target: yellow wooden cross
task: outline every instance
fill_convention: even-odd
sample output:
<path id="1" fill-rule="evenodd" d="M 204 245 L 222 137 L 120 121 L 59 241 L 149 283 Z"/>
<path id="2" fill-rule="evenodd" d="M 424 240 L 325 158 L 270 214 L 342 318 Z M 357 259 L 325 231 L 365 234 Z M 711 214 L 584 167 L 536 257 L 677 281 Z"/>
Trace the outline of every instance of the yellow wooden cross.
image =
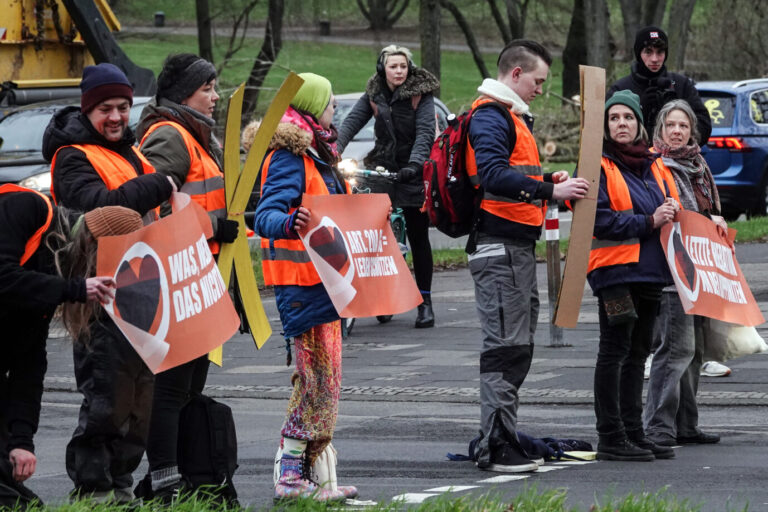
<path id="1" fill-rule="evenodd" d="M 241 84 L 229 98 L 224 146 L 224 170 L 225 190 L 228 219 L 237 221 L 240 225 L 237 239 L 231 243 L 223 244 L 219 253 L 218 266 L 225 283 L 229 283 L 233 271 L 235 272 L 242 302 L 256 347 L 261 348 L 272 332 L 261 301 L 254 273 L 247 239 L 244 212 L 257 178 L 260 166 L 279 121 L 304 81 L 294 73 L 290 73 L 279 89 L 261 123 L 241 171 L 240 166 L 240 127 L 245 84 Z M 209 359 L 216 364 L 222 366 L 222 346 L 215 350 L 209 353 Z"/>

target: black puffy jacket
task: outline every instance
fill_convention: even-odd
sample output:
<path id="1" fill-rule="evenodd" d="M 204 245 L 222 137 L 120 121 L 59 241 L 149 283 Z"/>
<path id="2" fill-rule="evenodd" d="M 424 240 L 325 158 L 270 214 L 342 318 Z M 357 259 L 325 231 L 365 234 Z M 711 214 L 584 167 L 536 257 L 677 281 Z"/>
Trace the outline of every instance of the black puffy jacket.
<path id="1" fill-rule="evenodd" d="M 393 91 L 388 88 L 385 78 L 377 73 L 368 80 L 366 91 L 356 103 L 340 129 L 337 143 L 340 151 L 365 125 L 371 117 L 375 116 L 375 146 L 363 161 L 368 168 L 383 167 L 394 173 L 407 165 L 418 169 L 419 174 L 407 182 L 399 182 L 394 189 L 393 205 L 401 207 L 421 207 L 424 202 L 423 183 L 420 172 L 429 153 L 436 134 L 436 125 L 433 93 L 440 85 L 436 77 L 422 68 L 414 67 L 404 83 Z"/>
<path id="2" fill-rule="evenodd" d="M 706 143 L 711 133 L 711 121 L 708 110 L 704 105 L 692 80 L 684 75 L 667 71 L 665 65 L 654 77 L 647 77 L 641 73 L 637 62 L 632 62 L 631 74 L 616 81 L 607 92 L 606 99 L 610 98 L 618 90 L 630 90 L 640 97 L 643 112 L 644 124 L 650 138 L 652 139 L 658 113 L 664 104 L 675 99 L 682 99 L 688 102 L 697 117 L 697 126 L 700 136 L 698 141 L 701 146 Z"/>

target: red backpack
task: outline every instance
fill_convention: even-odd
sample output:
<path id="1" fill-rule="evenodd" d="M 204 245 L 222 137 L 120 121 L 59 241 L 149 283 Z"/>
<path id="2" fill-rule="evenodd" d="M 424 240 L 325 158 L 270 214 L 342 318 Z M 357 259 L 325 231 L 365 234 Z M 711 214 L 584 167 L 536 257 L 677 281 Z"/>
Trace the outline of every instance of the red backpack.
<path id="1" fill-rule="evenodd" d="M 449 125 L 437 138 L 433 144 L 430 154 L 423 167 L 423 177 L 425 189 L 425 205 L 431 224 L 443 233 L 453 238 L 457 238 L 469 234 L 473 229 L 476 220 L 481 194 L 472 184 L 466 170 L 465 153 L 468 142 L 469 124 L 473 113 L 479 109 L 489 107 L 498 109 L 504 114 L 510 125 L 512 136 L 515 132 L 513 121 L 507 108 L 499 102 L 487 102 L 458 116 L 449 116 Z"/>

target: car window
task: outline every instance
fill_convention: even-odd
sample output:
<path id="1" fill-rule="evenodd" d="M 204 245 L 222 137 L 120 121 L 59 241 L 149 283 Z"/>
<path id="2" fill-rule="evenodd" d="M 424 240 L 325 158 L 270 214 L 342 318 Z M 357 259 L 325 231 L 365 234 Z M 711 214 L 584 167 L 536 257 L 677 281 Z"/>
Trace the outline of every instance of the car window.
<path id="1" fill-rule="evenodd" d="M 750 100 L 750 110 L 752 119 L 757 123 L 764 124 L 768 123 L 768 90 L 763 90 L 752 93 Z"/>
<path id="2" fill-rule="evenodd" d="M 707 91 L 700 91 L 700 96 L 705 106 L 709 112 L 713 128 L 720 127 L 728 127 L 732 126 L 734 117 L 735 96 L 728 94 L 719 94 Z"/>
<path id="3" fill-rule="evenodd" d="M 341 127 L 345 118 L 349 115 L 357 100 L 355 99 L 346 99 L 344 100 L 337 100 L 337 106 L 334 113 L 333 122 L 337 129 Z M 374 133 L 374 118 L 372 117 L 354 138 L 354 140 L 372 140 L 375 138 Z"/>
<path id="4" fill-rule="evenodd" d="M 0 148 L 0 153 L 21 152 L 38 152 L 42 151 L 42 138 L 51 116 L 51 111 L 21 111 L 7 116 L 0 121 L 0 137 L 2 141 Z"/>

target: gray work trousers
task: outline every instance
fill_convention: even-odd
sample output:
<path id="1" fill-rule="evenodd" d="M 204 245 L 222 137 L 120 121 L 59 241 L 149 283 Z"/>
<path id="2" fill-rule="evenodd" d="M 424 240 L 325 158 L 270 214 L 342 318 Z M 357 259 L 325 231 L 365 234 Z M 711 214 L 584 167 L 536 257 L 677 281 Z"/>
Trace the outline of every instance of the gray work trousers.
<path id="1" fill-rule="evenodd" d="M 698 411 L 696 399 L 700 371 L 703 361 L 703 348 L 701 330 L 702 317 L 686 314 L 676 291 L 663 292 L 660 315 L 654 335 L 654 344 L 655 350 L 649 379 L 647 399 L 643 415 L 644 429 L 647 434 L 659 437 L 695 436 L 698 431 Z"/>
<path id="2" fill-rule="evenodd" d="M 470 255 L 469 268 L 474 281 L 477 311 L 482 328 L 483 340 L 480 363 L 481 430 L 487 437 L 491 429 L 491 415 L 496 410 L 508 432 L 515 432 L 517 423 L 518 391 L 529 371 L 532 359 L 534 336 L 538 318 L 539 304 L 536 275 L 535 241 L 509 240 L 502 244 L 479 244 L 476 252 Z"/>

